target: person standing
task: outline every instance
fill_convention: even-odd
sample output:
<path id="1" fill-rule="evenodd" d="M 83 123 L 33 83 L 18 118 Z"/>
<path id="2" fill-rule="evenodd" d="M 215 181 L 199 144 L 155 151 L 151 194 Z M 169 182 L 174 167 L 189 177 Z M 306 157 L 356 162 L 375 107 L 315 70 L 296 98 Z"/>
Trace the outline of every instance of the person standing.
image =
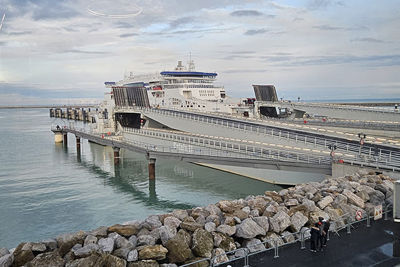
<path id="1" fill-rule="evenodd" d="M 322 251 L 323 251 L 323 245 L 324 239 L 326 235 L 326 231 L 325 233 L 324 228 L 323 222 L 324 218 L 323 217 L 319 217 L 318 227 L 319 231 L 319 236 L 317 244 L 317 250 Z"/>
<path id="2" fill-rule="evenodd" d="M 311 252 L 315 252 L 317 251 L 317 247 L 320 234 L 319 225 L 318 223 L 315 223 L 314 226 L 311 227 L 310 232 L 311 236 L 310 241 L 310 250 Z"/>

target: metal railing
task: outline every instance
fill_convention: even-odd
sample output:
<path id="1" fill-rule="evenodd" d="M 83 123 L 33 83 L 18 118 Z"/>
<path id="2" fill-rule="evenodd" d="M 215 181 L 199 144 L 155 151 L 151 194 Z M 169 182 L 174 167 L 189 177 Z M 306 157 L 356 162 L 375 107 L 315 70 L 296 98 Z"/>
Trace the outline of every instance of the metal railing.
<path id="1" fill-rule="evenodd" d="M 186 264 L 179 266 L 182 267 L 189 267 L 195 264 L 203 262 L 208 262 L 210 266 L 215 267 L 213 266 L 227 265 L 239 261 L 243 263 L 242 265 L 248 267 L 252 256 L 274 250 L 273 258 L 279 258 L 280 256 L 279 251 L 282 247 L 295 244 L 299 242 L 301 251 L 302 250 L 306 249 L 306 241 L 310 239 L 310 234 L 309 236 L 310 229 L 305 229 L 295 233 L 291 233 L 295 238 L 291 241 L 281 244 L 280 240 L 271 238 L 253 245 L 226 252 L 223 254 L 209 258 L 205 258 Z M 336 220 L 340 222 L 340 224 L 336 224 L 336 221 L 331 221 L 331 225 L 327 235 L 327 240 L 329 241 L 331 233 L 337 234 L 340 239 L 339 232 L 345 229 L 347 234 L 351 234 L 351 227 L 353 229 L 355 224 L 360 224 L 365 221 L 367 227 L 371 227 L 371 218 L 374 218 L 368 213 L 364 214 L 363 218 L 358 221 L 348 213 L 343 215 Z M 385 205 L 385 209 L 382 214 L 384 216 L 384 220 L 388 220 L 388 215 L 393 211 L 389 209 L 392 205 Z M 233 255 L 230 260 L 224 262 L 220 262 L 219 259 L 224 256 Z M 282 240 L 288 236 L 279 236 Z M 340 225 L 337 228 L 336 225 Z"/>
<path id="2" fill-rule="evenodd" d="M 165 140 L 193 145 L 192 149 L 195 154 L 197 147 L 211 148 L 225 152 L 231 152 L 237 154 L 244 154 L 249 156 L 249 158 L 269 159 L 281 161 L 308 163 L 323 165 L 331 165 L 331 158 L 327 156 L 323 156 L 310 154 L 293 152 L 293 151 L 273 149 L 260 146 L 256 146 L 237 142 L 229 142 L 229 141 L 186 134 L 159 130 L 155 130 L 137 129 L 124 127 L 123 130 L 127 133 L 131 133 L 139 135 L 148 136 Z"/>

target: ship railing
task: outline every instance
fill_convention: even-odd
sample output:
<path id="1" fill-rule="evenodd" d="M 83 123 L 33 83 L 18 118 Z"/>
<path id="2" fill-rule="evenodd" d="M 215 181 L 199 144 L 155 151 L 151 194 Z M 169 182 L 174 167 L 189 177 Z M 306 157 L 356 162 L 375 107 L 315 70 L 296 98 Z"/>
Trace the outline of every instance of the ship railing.
<path id="1" fill-rule="evenodd" d="M 252 262 L 260 264 L 260 256 L 269 261 L 270 265 L 274 264 L 273 260 L 282 256 L 281 249 L 285 246 L 300 244 L 299 249 L 304 251 L 307 247 L 306 243 L 310 238 L 310 228 L 304 226 L 300 231 L 286 235 L 279 235 L 273 238 L 267 238 L 254 244 L 249 244 L 245 247 L 243 247 L 216 255 L 210 258 L 204 258 L 179 266 L 182 267 L 186 267 L 197 266 L 201 263 L 208 263 L 209 266 L 244 266 L 246 267 L 253 266 Z M 330 220 L 331 225 L 327 233 L 327 241 L 334 242 L 330 240 L 332 234 L 336 234 L 338 239 L 345 230 L 345 234 L 350 235 L 351 233 L 351 229 L 355 227 L 356 224 L 360 225 L 365 224 L 367 228 L 373 227 L 372 219 L 375 218 L 366 212 L 359 221 L 355 219 L 356 214 L 347 213 L 334 220 Z M 389 220 L 389 216 L 393 212 L 391 208 L 392 204 L 384 205 L 384 210 L 382 213 L 384 220 Z M 335 225 L 339 225 L 341 226 L 335 229 Z"/>
<path id="2" fill-rule="evenodd" d="M 262 101 L 269 104 L 273 104 L 277 106 L 287 105 L 292 107 L 297 106 L 311 107 L 322 108 L 339 110 L 352 111 L 363 111 L 377 113 L 382 113 L 397 114 L 398 112 L 395 108 L 391 109 L 386 108 L 370 107 L 354 106 L 344 105 L 329 103 L 324 104 L 322 103 L 290 102 L 285 102 L 287 101 L 280 102 L 276 102 Z"/>
<path id="3" fill-rule="evenodd" d="M 130 108 L 159 113 L 165 115 L 194 120 L 200 122 L 209 123 L 244 131 L 250 131 L 262 135 L 268 135 L 281 141 L 291 141 L 302 145 L 316 147 L 321 147 L 326 150 L 329 145 L 333 145 L 337 147 L 336 156 L 338 157 L 345 158 L 344 153 L 350 153 L 354 156 L 349 160 L 352 162 L 364 162 L 367 164 L 390 166 L 396 167 L 400 165 L 400 152 L 397 150 L 392 150 L 374 147 L 368 144 L 360 145 L 354 143 L 346 142 L 337 138 L 331 139 L 312 135 L 302 134 L 295 131 L 284 130 L 265 125 L 253 124 L 245 123 L 229 119 L 211 117 L 206 115 L 173 110 L 134 107 Z M 326 132 L 335 132 L 328 129 Z"/>

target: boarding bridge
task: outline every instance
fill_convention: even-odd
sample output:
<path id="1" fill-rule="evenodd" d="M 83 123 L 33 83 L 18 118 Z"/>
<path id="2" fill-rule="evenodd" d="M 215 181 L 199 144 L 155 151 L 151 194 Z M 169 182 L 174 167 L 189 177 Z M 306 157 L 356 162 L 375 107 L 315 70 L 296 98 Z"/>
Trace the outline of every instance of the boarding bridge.
<path id="1" fill-rule="evenodd" d="M 129 109 L 124 109 L 123 112 L 141 113 L 144 118 L 162 123 L 172 129 L 209 136 L 220 136 L 234 139 L 267 144 L 278 149 L 286 148 L 290 150 L 306 153 L 316 152 L 321 154 L 330 155 L 330 151 L 327 147 L 332 144 L 337 148 L 334 152 L 334 157 L 355 165 L 370 166 L 382 169 L 390 169 L 395 172 L 400 166 L 400 149 L 379 145 L 365 144 L 361 147 L 358 141 L 312 133 L 309 133 L 297 130 L 285 129 L 249 121 L 241 121 L 237 119 L 206 114 L 192 113 L 174 110 L 140 108 L 131 108 Z M 118 112 L 122 112 L 121 108 Z"/>
<path id="2" fill-rule="evenodd" d="M 377 121 L 400 122 L 400 112 L 394 109 L 392 110 L 382 108 L 370 107 L 354 106 L 333 104 L 296 102 L 282 101 L 277 102 L 273 101 L 255 101 L 255 109 L 260 111 L 260 108 L 265 107 L 271 108 L 271 107 L 288 109 L 294 112 L 303 113 L 304 112 L 313 116 L 317 115 L 332 118 L 357 120 L 370 121 Z"/>

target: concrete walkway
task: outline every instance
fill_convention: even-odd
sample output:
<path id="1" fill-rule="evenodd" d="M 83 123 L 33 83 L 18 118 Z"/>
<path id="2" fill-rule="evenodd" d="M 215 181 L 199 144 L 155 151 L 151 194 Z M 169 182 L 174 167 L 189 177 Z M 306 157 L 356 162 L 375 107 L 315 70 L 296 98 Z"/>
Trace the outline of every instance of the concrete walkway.
<path id="1" fill-rule="evenodd" d="M 265 252 L 249 257 L 249 264 L 251 267 L 274 266 L 316 266 L 320 267 L 337 266 L 400 266 L 400 257 L 393 257 L 393 243 L 394 237 L 393 232 L 396 231 L 400 235 L 400 223 L 395 223 L 391 220 L 385 221 L 382 219 L 378 221 L 371 221 L 371 227 L 367 229 L 365 221 L 358 224 L 351 230 L 351 234 L 347 234 L 345 229 L 339 232 L 340 236 L 332 235 L 327 247 L 321 252 L 314 253 L 310 251 L 310 243 L 306 242 L 307 249 L 303 250 L 300 249 L 300 243 L 298 243 L 284 247 L 279 249 L 279 258 L 274 258 L 273 250 Z M 238 266 L 244 266 L 244 260 L 230 263 L 231 267 Z"/>

